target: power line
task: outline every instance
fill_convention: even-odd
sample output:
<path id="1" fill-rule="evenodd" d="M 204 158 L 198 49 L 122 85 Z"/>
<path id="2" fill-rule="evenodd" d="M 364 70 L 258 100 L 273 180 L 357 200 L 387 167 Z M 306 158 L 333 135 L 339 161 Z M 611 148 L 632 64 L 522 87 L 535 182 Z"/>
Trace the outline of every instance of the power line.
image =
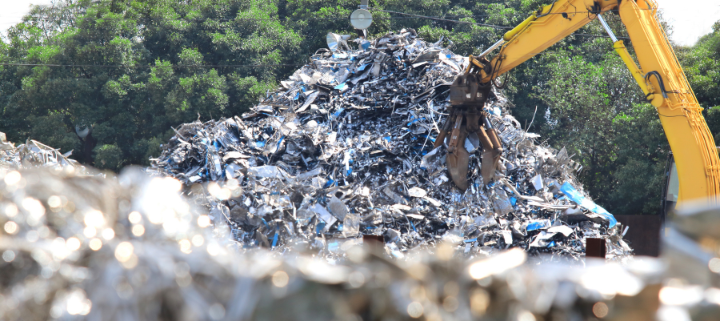
<path id="1" fill-rule="evenodd" d="M 494 28 L 499 29 L 511 29 L 514 27 L 496 25 L 471 22 L 463 21 L 448 19 L 440 17 L 434 17 L 414 14 L 410 14 L 401 12 L 386 10 L 374 9 L 370 9 L 373 11 L 390 13 L 403 15 L 412 17 L 428 19 L 440 21 L 450 22 L 462 24 L 471 24 L 481 26 L 485 26 Z"/>
<path id="2" fill-rule="evenodd" d="M 417 18 L 429 19 L 434 20 L 440 21 L 451 22 L 461 24 L 469 24 L 494 28 L 506 30 L 515 28 L 512 26 L 504 26 L 472 22 L 455 20 L 438 17 L 427 16 L 414 14 L 411 14 L 387 10 L 371 9 L 371 10 L 375 11 L 391 13 L 405 15 Z M 570 35 L 580 36 L 602 38 L 610 38 L 606 35 L 588 34 L 574 33 Z M 619 39 L 629 40 L 629 37 L 616 37 Z M 562 14 L 562 11 L 557 13 L 551 13 L 554 14 Z M 581 11 L 576 13 L 582 13 Z"/>
<path id="3" fill-rule="evenodd" d="M 306 64 L 263 64 L 225 65 L 171 65 L 167 66 L 159 65 L 105 65 L 107 64 L 99 65 L 77 64 L 70 64 L 66 65 L 58 64 L 38 64 L 16 63 L 0 63 L 0 66 L 36 66 L 59 67 L 90 67 L 113 68 L 143 68 L 162 67 L 185 68 L 217 68 L 228 67 L 232 68 L 239 67 L 271 67 L 294 66 L 303 66 Z"/>
<path id="4" fill-rule="evenodd" d="M 373 20 L 385 20 L 426 19 L 438 21 L 449 22 L 460 24 L 468 24 L 487 27 L 504 30 L 512 29 L 516 26 L 506 26 L 473 22 L 448 19 L 448 17 L 471 18 L 477 18 L 488 17 L 491 15 L 470 15 L 466 16 L 460 15 L 445 15 L 441 17 L 420 15 L 388 10 L 369 8 L 370 11 L 381 12 L 402 15 L 406 17 L 398 17 L 394 16 L 386 17 L 374 17 Z M 268 21 L 276 19 L 252 18 L 238 18 L 234 19 L 229 19 L 211 20 L 214 21 L 220 22 L 241 21 Z M 348 19 L 350 17 L 341 16 L 335 17 L 307 17 L 311 20 L 322 21 L 334 21 Z M 565 14 L 569 15 L 582 14 L 596 14 L 591 11 L 576 11 L 572 12 L 550 12 L 543 15 L 558 14 L 562 15 Z M 600 38 L 610 38 L 609 36 L 605 35 L 574 33 L 570 35 L 578 36 Z M 618 37 L 618 39 L 629 40 L 629 37 Z M 642 10 L 654 10 L 654 8 L 650 8 L 648 9 L 639 9 Z"/>
<path id="5" fill-rule="evenodd" d="M 184 68 L 240 68 L 247 67 L 251 68 L 258 67 L 304 66 L 306 64 L 250 64 L 228 65 L 172 65 L 168 66 L 138 65 L 106 65 L 70 64 L 66 65 L 58 64 L 37 64 L 15 63 L 0 63 L 0 66 L 27 66 L 32 67 L 36 66 L 57 67 L 72 67 L 89 68 L 93 67 L 108 68 L 144 68 L 161 67 Z M 403 15 L 407 17 L 379 17 L 375 20 L 388 19 L 414 19 L 418 18 L 462 24 L 469 24 L 506 30 L 514 28 L 513 26 L 505 26 L 464 21 L 448 19 L 441 17 L 436 17 L 406 13 L 388 10 L 372 9 L 372 11 Z M 249 20 L 253 21 L 264 20 L 270 21 L 276 19 L 250 18 L 237 18 L 233 19 L 229 19 L 209 20 L 213 22 L 225 22 L 243 20 Z M 578 36 L 600 38 L 609 38 L 609 36 L 604 35 L 577 33 L 573 33 L 572 36 Z M 334 21 L 342 19 L 347 19 L 347 17 L 339 18 L 322 18 L 310 17 L 315 20 L 323 20 Z M 550 14 L 562 14 L 593 13 L 586 10 L 586 12 L 565 12 L 547 13 Z M 630 38 L 624 37 L 618 37 L 618 39 L 623 39 L 627 40 Z M 482 16 L 473 16 L 477 18 Z M 207 18 L 203 23 L 208 21 Z"/>
<path id="6" fill-rule="evenodd" d="M 459 24 L 468 24 L 487 27 L 504 30 L 512 29 L 516 26 L 506 26 L 473 22 L 448 19 L 446 17 L 455 17 L 474 18 L 487 17 L 491 15 L 475 15 L 471 16 L 453 15 L 446 15 L 442 17 L 413 14 L 395 11 L 370 8 L 371 11 L 388 13 L 402 15 L 406 17 L 389 16 L 391 17 L 374 17 L 373 20 L 399 20 L 422 19 L 428 19 L 438 21 L 449 22 Z M 200 23 L 211 22 L 217 22 L 221 23 L 226 22 L 253 21 L 276 21 L 281 23 L 284 22 L 276 18 L 261 18 L 249 17 L 247 18 L 217 19 L 210 18 L 203 20 L 187 20 L 190 22 Z M 308 20 L 321 21 L 335 21 L 349 19 L 349 16 L 337 16 L 335 17 L 307 17 Z M 544 15 L 555 14 L 570 14 L 593 13 L 589 11 L 580 11 L 576 12 L 557 12 L 547 13 Z M 610 38 L 605 35 L 585 34 L 575 33 L 576 36 Z M 618 37 L 618 39 L 630 39 L 626 37 Z M 641 9 L 644 10 L 652 10 L 650 9 Z"/>
<path id="7" fill-rule="evenodd" d="M 272 18 L 238 18 L 218 19 L 214 19 L 210 18 L 203 20 L 190 20 L 188 21 L 200 23 L 207 22 L 224 22 L 247 21 L 274 21 L 283 22 L 283 20 Z M 325 17 L 307 17 L 307 20 L 324 21 L 328 21 L 349 20 L 349 15 L 347 16 Z M 390 16 L 388 17 L 373 17 L 373 20 L 401 20 L 418 19 L 415 17 L 404 17 Z M 488 15 L 466 16 L 459 15 L 454 17 L 463 18 L 473 18 L 488 17 Z M 447 16 L 443 17 L 447 19 Z M 454 21 L 453 19 L 448 21 Z"/>

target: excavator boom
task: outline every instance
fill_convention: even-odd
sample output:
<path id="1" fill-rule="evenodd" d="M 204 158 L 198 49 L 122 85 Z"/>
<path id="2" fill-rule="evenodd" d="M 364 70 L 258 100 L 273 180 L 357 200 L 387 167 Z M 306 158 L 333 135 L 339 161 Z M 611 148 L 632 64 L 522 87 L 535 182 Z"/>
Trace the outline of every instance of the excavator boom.
<path id="1" fill-rule="evenodd" d="M 478 57 L 471 57 L 468 72 L 472 70 L 479 75 L 481 87 L 506 72 L 541 52 L 591 21 L 599 18 L 614 41 L 614 48 L 621 57 L 648 100 L 657 110 L 676 162 L 679 181 L 679 193 L 678 204 L 693 200 L 706 200 L 716 204 L 720 190 L 720 162 L 714 140 L 701 113 L 701 108 L 662 28 L 656 18 L 657 4 L 652 0 L 558 0 L 551 4 L 543 7 L 505 35 L 494 47 L 500 48 L 497 54 L 489 61 L 482 57 L 490 53 L 490 48 Z M 618 13 L 627 30 L 638 60 L 638 67 L 621 40 L 617 40 L 602 19 L 601 14 L 611 10 Z"/>
<path id="2" fill-rule="evenodd" d="M 616 8 L 618 4 L 617 0 L 597 2 L 586 0 L 559 0 L 543 7 L 513 29 L 505 33 L 502 40 L 503 44 L 498 54 L 491 60 L 492 72 L 488 74 L 483 74 L 482 82 L 488 82 L 493 78 L 503 74 L 536 55 L 542 52 L 552 45 L 566 37 L 595 19 L 596 15 Z"/>

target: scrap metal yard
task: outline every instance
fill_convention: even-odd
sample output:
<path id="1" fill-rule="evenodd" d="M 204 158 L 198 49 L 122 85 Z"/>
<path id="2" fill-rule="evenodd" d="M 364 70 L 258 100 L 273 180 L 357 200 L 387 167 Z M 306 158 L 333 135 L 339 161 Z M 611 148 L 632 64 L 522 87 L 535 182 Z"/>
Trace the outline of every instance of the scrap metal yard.
<path id="1" fill-rule="evenodd" d="M 541 321 L 720 320 L 720 160 L 713 133 L 720 129 L 720 107 L 713 95 L 720 25 L 692 47 L 680 47 L 666 38 L 667 27 L 654 0 L 586 2 L 575 0 L 541 2 L 361 0 L 331 5 L 309 1 L 93 1 L 59 0 L 50 6 L 36 6 L 0 40 L 0 320 L 436 320 Z"/>

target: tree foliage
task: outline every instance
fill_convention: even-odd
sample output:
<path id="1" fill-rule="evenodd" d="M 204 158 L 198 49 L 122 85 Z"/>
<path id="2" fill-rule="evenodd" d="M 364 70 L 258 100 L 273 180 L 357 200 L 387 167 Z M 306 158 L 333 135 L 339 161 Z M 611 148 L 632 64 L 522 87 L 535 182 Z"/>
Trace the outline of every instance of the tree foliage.
<path id="1" fill-rule="evenodd" d="M 73 150 L 75 159 L 97 167 L 115 170 L 129 164 L 147 164 L 149 158 L 158 155 L 161 146 L 181 123 L 241 114 L 267 94 L 325 44 L 325 33 L 355 34 L 347 19 L 360 2 L 353 0 L 57 0 L 53 7 L 34 7 L 21 23 L 11 28 L 0 47 L 0 63 L 74 65 L 70 67 L 32 66 L 0 66 L 0 127 L 14 142 L 34 138 L 66 151 Z M 553 148 L 566 147 L 584 167 L 580 179 L 598 202 L 614 213 L 653 214 L 658 210 L 664 163 L 669 149 L 654 108 L 643 102 L 643 96 L 606 37 L 586 36 L 605 34 L 599 23 L 593 22 L 506 74 L 506 93 L 516 105 L 512 112 L 524 126 L 542 135 Z M 502 34 L 549 0 L 370 0 L 374 21 L 368 32 L 372 37 L 411 27 L 429 42 L 443 40 L 443 45 L 462 55 L 477 54 L 500 38 Z M 709 107 L 706 117 L 713 133 L 720 133 L 720 24 L 716 25 L 712 34 L 702 38 L 694 48 L 676 48 L 702 106 Z M 619 37 L 628 36 L 616 14 L 604 15 Z"/>
<path id="2" fill-rule="evenodd" d="M 711 131 L 715 136 L 716 144 L 720 139 L 720 106 L 720 20 L 713 25 L 713 32 L 702 37 L 695 46 L 688 48 L 681 48 L 678 54 L 688 79 L 701 105 L 706 108 L 705 113 L 706 118 Z"/>
<path id="3" fill-rule="evenodd" d="M 277 5 L 264 1 L 179 1 L 165 0 L 125 1 L 119 0 L 98 2 L 65 0 L 52 7 L 35 7 L 25 21 L 10 29 L 0 60 L 7 63 L 75 65 L 61 68 L 42 66 L 6 66 L 0 70 L 0 86 L 2 93 L 0 125 L 14 141 L 32 137 L 64 150 L 74 150 L 77 158 L 85 163 L 114 170 L 131 163 L 147 163 L 148 157 L 158 153 L 157 143 L 166 140 L 173 132 L 171 127 L 200 118 L 204 120 L 241 113 L 274 87 L 278 78 L 292 69 L 279 66 L 297 61 L 292 54 L 301 45 L 301 37 L 293 30 L 283 25 L 277 15 Z M 87 137 L 81 138 L 75 132 L 84 128 L 92 129 Z M 268 65 L 263 67 L 247 67 L 247 65 Z"/>

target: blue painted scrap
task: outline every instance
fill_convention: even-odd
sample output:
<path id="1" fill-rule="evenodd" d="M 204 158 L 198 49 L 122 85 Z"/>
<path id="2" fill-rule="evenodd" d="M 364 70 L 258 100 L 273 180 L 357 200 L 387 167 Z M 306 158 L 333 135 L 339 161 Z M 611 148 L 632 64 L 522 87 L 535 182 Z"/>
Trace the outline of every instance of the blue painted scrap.
<path id="1" fill-rule="evenodd" d="M 334 87 L 334 89 L 342 91 L 343 90 L 347 87 L 347 86 L 346 82 L 344 82 Z"/>
<path id="2" fill-rule="evenodd" d="M 416 118 L 412 120 L 412 121 L 407 124 L 407 126 L 409 126 L 418 121 L 424 120 L 427 118 L 423 117 L 421 118 Z"/>
<path id="3" fill-rule="evenodd" d="M 613 215 L 603 208 L 592 201 L 588 199 L 578 192 L 569 182 L 565 182 L 560 189 L 568 198 L 580 206 L 592 212 L 600 215 L 604 218 L 609 222 L 609 227 L 611 228 L 615 226 L 617 222 Z"/>
<path id="4" fill-rule="evenodd" d="M 328 180 L 324 186 L 324 188 L 328 188 L 334 185 L 335 184 L 335 180 L 334 180 L 330 178 L 328 178 Z"/>
<path id="5" fill-rule="evenodd" d="M 529 223 L 526 229 L 528 232 L 531 231 L 537 230 L 546 227 L 546 221 L 538 221 L 530 223 Z"/>
<path id="6" fill-rule="evenodd" d="M 334 240 L 328 243 L 328 250 L 331 251 L 335 251 L 339 249 L 340 247 L 340 245 L 338 241 L 336 240 Z"/>
<path id="7" fill-rule="evenodd" d="M 326 225 L 325 221 L 319 220 L 318 224 L 316 226 L 316 234 L 320 234 L 322 230 L 323 230 Z"/>

